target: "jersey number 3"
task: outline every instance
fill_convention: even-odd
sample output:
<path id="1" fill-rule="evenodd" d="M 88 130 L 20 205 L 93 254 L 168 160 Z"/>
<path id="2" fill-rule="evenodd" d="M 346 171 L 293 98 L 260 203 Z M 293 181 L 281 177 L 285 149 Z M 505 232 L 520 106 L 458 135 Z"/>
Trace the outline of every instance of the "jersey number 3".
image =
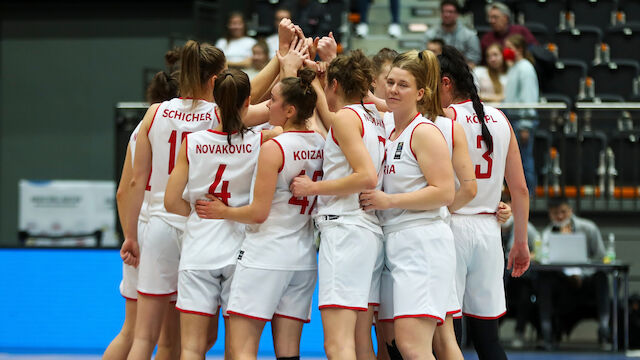
<path id="1" fill-rule="evenodd" d="M 481 165 L 475 165 L 475 174 L 477 179 L 487 179 L 491 177 L 492 171 L 493 160 L 490 155 L 491 154 L 488 150 L 482 154 L 482 158 L 486 160 L 487 164 L 486 165 L 486 171 L 482 173 Z M 483 139 L 481 135 L 477 135 L 477 149 L 482 149 Z"/>
<path id="2" fill-rule="evenodd" d="M 299 198 L 293 196 L 289 199 L 288 203 L 292 205 L 296 205 L 301 206 L 300 214 L 305 214 L 306 209 L 309 205 L 308 197 L 306 196 Z M 322 176 L 323 172 L 321 171 L 315 171 L 312 178 L 314 182 L 318 180 Z M 312 214 L 311 213 L 317 201 L 317 196 L 309 209 L 308 214 Z M 305 170 L 302 170 L 299 175 L 305 175 Z"/>

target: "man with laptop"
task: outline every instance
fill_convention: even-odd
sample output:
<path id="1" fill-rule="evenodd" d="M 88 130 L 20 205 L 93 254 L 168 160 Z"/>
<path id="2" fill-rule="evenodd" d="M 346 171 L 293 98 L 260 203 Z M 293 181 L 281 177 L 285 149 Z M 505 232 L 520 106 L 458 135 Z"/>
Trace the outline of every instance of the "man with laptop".
<path id="1" fill-rule="evenodd" d="M 541 328 L 545 348 L 552 349 L 553 334 L 570 333 L 571 329 L 580 319 L 597 315 L 598 323 L 598 340 L 603 347 L 609 343 L 610 333 L 609 328 L 610 310 L 609 288 L 608 279 L 605 273 L 578 267 L 568 267 L 561 271 L 540 271 L 537 281 L 538 300 L 540 313 Z M 602 237 L 596 224 L 589 220 L 581 218 L 573 214 L 572 208 L 566 198 L 550 198 L 548 208 L 551 223 L 542 232 L 543 243 L 548 243 L 549 254 L 548 255 L 549 263 L 568 264 L 576 264 L 592 262 L 601 263 L 606 252 Z"/>

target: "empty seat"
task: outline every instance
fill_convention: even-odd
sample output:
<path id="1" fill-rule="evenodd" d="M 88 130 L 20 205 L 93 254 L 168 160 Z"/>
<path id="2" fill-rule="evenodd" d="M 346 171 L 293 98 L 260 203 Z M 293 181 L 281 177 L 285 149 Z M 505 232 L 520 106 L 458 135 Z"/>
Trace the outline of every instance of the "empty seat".
<path id="1" fill-rule="evenodd" d="M 575 26 L 595 26 L 603 30 L 604 30 L 615 24 L 616 0 L 571 0 L 570 9 L 573 14 Z"/>
<path id="2" fill-rule="evenodd" d="M 623 112 L 621 110 L 609 108 L 610 109 L 585 110 L 580 113 L 579 116 L 584 119 L 585 127 L 589 126 L 590 129 L 603 131 L 610 133 L 617 129 L 617 120 L 621 117 Z M 594 99 L 585 99 L 581 101 L 590 101 L 598 103 L 609 103 L 624 102 L 625 100 L 622 96 L 611 94 L 595 94 Z"/>
<path id="3" fill-rule="evenodd" d="M 543 187 L 549 185 L 551 179 L 550 179 L 552 164 L 551 165 L 550 149 L 552 145 L 552 137 L 548 130 L 541 129 L 536 129 L 534 136 L 534 160 L 536 173 L 538 181 L 538 187 Z"/>
<path id="4" fill-rule="evenodd" d="M 576 58 L 590 63 L 594 60 L 596 52 L 596 47 L 599 46 L 602 41 L 602 32 L 599 28 L 592 26 L 581 26 L 573 28 L 559 31 L 555 34 L 555 41 L 557 45 L 559 58 Z"/>
<path id="5" fill-rule="evenodd" d="M 536 22 L 526 22 L 525 25 L 538 41 L 541 44 L 545 44 L 553 41 L 552 39 L 546 25 L 542 23 Z"/>
<path id="6" fill-rule="evenodd" d="M 632 197 L 637 196 L 638 184 L 640 184 L 640 169 L 638 165 L 640 162 L 640 132 L 634 131 L 620 131 L 613 134 L 610 139 L 610 146 L 613 151 L 614 157 L 614 165 L 617 175 L 614 180 L 616 197 Z"/>
<path id="7" fill-rule="evenodd" d="M 580 138 L 575 134 L 565 134 L 563 142 L 561 132 L 554 134 L 554 146 L 558 149 L 558 153 L 560 157 L 560 166 L 562 169 L 561 182 L 568 188 L 573 187 L 576 192 L 577 186 L 593 188 L 599 186 L 598 168 L 600 164 L 600 154 L 606 150 L 607 144 L 607 138 L 605 133 L 600 131 L 584 131 Z"/>
<path id="8" fill-rule="evenodd" d="M 472 14 L 474 27 L 483 26 L 489 26 L 487 19 L 486 12 L 485 6 L 486 8 L 487 2 L 484 0 L 476 0 L 474 1 L 467 1 L 465 4 L 465 12 L 468 12 Z"/>
<path id="9" fill-rule="evenodd" d="M 627 100 L 637 94 L 637 79 L 640 74 L 640 66 L 637 61 L 631 60 L 617 60 L 615 59 L 608 63 L 604 63 L 592 66 L 589 72 L 589 76 L 593 78 L 595 93 L 597 95 L 606 95 L 611 94 L 621 96 Z"/>
<path id="10" fill-rule="evenodd" d="M 610 53 L 610 58 L 631 58 L 640 62 L 640 23 L 628 23 L 626 24 L 614 27 L 608 29 L 604 38 L 604 42 L 608 44 Z"/>
<path id="11" fill-rule="evenodd" d="M 576 59 L 559 59 L 556 63 L 555 68 L 550 78 L 540 84 L 543 93 L 555 93 L 565 95 L 574 101 L 581 93 L 581 83 L 583 83 L 587 73 L 588 66 L 584 61 Z"/>
<path id="12" fill-rule="evenodd" d="M 524 23 L 535 22 L 544 24 L 549 31 L 554 32 L 558 30 L 562 20 L 563 20 L 566 8 L 565 2 L 561 0 L 524 0 L 517 5 L 520 13 L 524 18 Z"/>
<path id="13" fill-rule="evenodd" d="M 627 22 L 632 21 L 640 21 L 640 1 L 634 0 L 619 0 L 619 9 L 624 13 Z"/>

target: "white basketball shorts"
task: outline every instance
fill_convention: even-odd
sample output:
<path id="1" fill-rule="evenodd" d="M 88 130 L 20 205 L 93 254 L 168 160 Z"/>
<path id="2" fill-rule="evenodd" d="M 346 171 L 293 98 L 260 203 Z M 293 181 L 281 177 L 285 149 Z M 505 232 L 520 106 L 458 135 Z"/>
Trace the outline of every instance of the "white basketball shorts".
<path id="1" fill-rule="evenodd" d="M 180 244 L 183 232 L 167 223 L 159 217 L 153 215 L 149 221 L 142 244 L 140 251 L 140 258 L 137 290 L 139 294 L 153 296 L 163 296 L 175 294 L 177 291 L 178 275 L 178 270 L 180 255 Z"/>

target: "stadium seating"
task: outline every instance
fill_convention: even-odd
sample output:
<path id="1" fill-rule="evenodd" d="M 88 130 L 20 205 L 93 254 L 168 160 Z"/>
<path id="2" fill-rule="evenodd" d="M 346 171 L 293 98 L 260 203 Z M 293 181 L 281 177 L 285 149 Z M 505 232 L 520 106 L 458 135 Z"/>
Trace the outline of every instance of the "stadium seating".
<path id="1" fill-rule="evenodd" d="M 562 169 L 561 182 L 568 188 L 576 193 L 579 185 L 582 193 L 585 188 L 593 188 L 599 185 L 598 170 L 600 163 L 600 154 L 606 150 L 607 144 L 607 137 L 605 133 L 601 131 L 584 131 L 580 137 L 575 133 L 569 134 L 563 134 L 557 131 L 554 135 L 554 146 L 558 149 L 558 153 L 560 157 L 560 165 Z"/>
<path id="2" fill-rule="evenodd" d="M 638 76 L 640 75 L 640 64 L 635 60 L 617 59 L 608 63 L 604 63 L 592 66 L 589 71 L 589 76 L 593 78 L 596 95 L 618 95 L 626 99 L 638 94 L 637 85 Z"/>
<path id="3" fill-rule="evenodd" d="M 571 0 L 570 7 L 575 26 L 595 26 L 603 30 L 607 29 L 614 24 L 616 5 L 616 0 Z"/>
<path id="4" fill-rule="evenodd" d="M 573 100 L 579 97 L 583 88 L 586 75 L 588 67 L 584 61 L 577 59 L 559 59 L 556 63 L 555 68 L 550 79 L 541 84 L 543 93 L 560 94 L 564 95 Z"/>
<path id="5" fill-rule="evenodd" d="M 619 0 L 619 9 L 623 12 L 625 16 L 624 16 L 627 22 L 632 21 L 640 21 L 640 2 L 636 0 Z"/>
<path id="6" fill-rule="evenodd" d="M 612 58 L 631 58 L 640 62 L 640 23 L 627 23 L 627 24 L 615 26 L 608 29 L 604 38 L 604 42 L 609 46 L 610 56 Z"/>
<path id="7" fill-rule="evenodd" d="M 518 9 L 523 18 L 525 24 L 531 22 L 536 22 L 544 24 L 549 31 L 554 32 L 560 29 L 562 23 L 565 15 L 566 5 L 563 0 L 544 1 L 538 0 L 523 0 L 518 5 Z"/>
<path id="8" fill-rule="evenodd" d="M 638 196 L 638 185 L 640 182 L 640 170 L 637 165 L 640 163 L 640 133 L 636 129 L 631 131 L 618 131 L 613 133 L 611 137 L 610 143 L 614 156 L 614 166 L 616 171 L 614 196 L 618 198 L 626 198 Z"/>
<path id="9" fill-rule="evenodd" d="M 546 25 L 542 23 L 538 22 L 528 22 L 524 24 L 534 36 L 540 44 L 545 44 L 553 41 L 549 31 Z"/>
<path id="10" fill-rule="evenodd" d="M 555 41 L 557 45 L 559 58 L 566 58 L 568 57 L 581 59 L 590 63 L 594 60 L 596 52 L 596 46 L 599 46 L 602 41 L 602 32 L 599 28 L 592 26 L 579 26 L 577 27 L 558 31 L 555 35 Z"/>

